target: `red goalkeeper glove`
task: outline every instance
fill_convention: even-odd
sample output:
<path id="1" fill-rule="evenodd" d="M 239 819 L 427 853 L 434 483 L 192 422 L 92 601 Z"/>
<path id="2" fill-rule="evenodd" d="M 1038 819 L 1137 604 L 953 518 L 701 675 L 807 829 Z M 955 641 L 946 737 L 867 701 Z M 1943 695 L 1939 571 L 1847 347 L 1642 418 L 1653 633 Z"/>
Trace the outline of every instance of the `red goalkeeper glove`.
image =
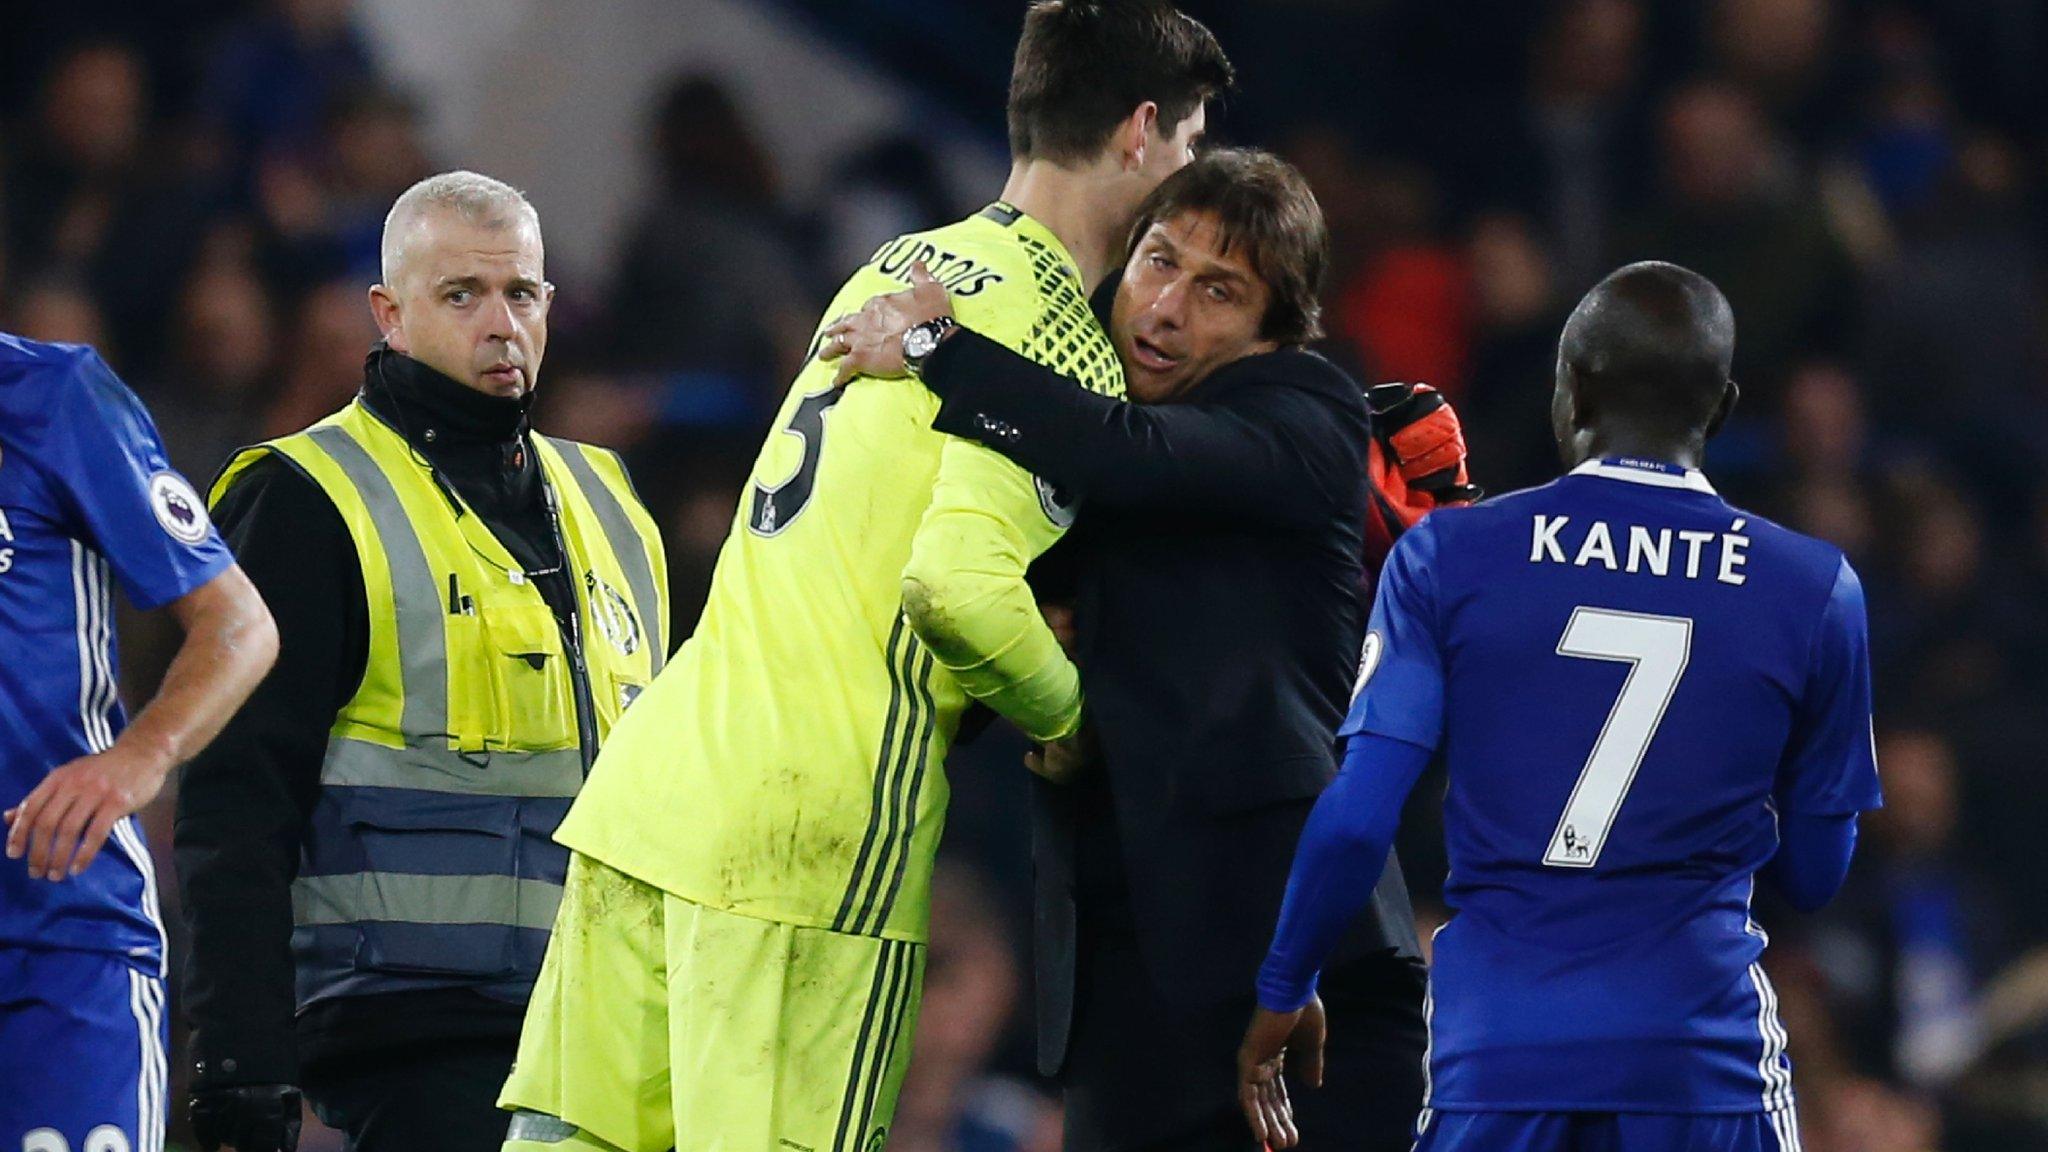
<path id="1" fill-rule="evenodd" d="M 1458 416 L 1441 393 L 1428 384 L 1389 383 L 1371 387 L 1366 393 L 1374 433 L 1368 463 L 1373 499 L 1366 526 L 1367 566 L 1376 571 L 1402 532 L 1436 508 L 1470 504 L 1483 496 L 1483 490 L 1469 482 L 1466 445 Z"/>

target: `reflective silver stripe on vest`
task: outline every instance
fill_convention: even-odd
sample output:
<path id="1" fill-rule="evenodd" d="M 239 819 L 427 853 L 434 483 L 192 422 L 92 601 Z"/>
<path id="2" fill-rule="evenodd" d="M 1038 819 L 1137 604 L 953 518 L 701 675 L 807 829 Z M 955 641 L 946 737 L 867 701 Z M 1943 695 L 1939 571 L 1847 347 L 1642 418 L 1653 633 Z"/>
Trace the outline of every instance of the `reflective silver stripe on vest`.
<path id="1" fill-rule="evenodd" d="M 542 752 L 459 752 L 442 748 L 418 747 L 396 749 L 352 738 L 336 737 L 329 740 L 321 775 L 322 786 L 370 786 L 489 796 L 574 798 L 582 782 L 582 760 L 579 748 Z"/>
<path id="2" fill-rule="evenodd" d="M 662 613 L 656 593 L 657 586 L 647 545 L 610 488 L 599 477 L 585 455 L 582 446 L 570 442 L 551 441 L 593 508 L 612 551 L 624 571 L 637 611 L 650 642 L 652 672 L 660 673 L 666 658 L 665 635 L 667 621 L 655 618 Z"/>
<path id="3" fill-rule="evenodd" d="M 447 676 L 442 593 L 406 511 L 388 478 L 364 448 L 340 426 L 330 425 L 312 429 L 306 434 L 342 468 L 360 496 L 377 531 L 389 564 L 403 697 L 401 728 L 410 742 L 449 734 Z"/>
<path id="4" fill-rule="evenodd" d="M 297 926 L 357 924 L 367 922 L 401 922 L 433 925 L 506 924 L 521 928 L 551 930 L 564 888 L 557 883 L 499 875 L 434 875 L 376 872 L 301 877 L 292 884 L 293 921 Z M 496 912 L 515 909 L 509 918 Z"/>

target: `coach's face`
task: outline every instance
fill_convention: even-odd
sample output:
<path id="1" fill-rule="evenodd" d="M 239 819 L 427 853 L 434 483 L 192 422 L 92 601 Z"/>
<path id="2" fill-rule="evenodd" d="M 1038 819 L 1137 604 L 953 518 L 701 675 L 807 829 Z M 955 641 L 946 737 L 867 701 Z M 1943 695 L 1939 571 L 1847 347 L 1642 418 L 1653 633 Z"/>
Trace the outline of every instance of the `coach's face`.
<path id="1" fill-rule="evenodd" d="M 1127 265 L 1112 309 L 1112 336 L 1124 366 L 1131 399 L 1155 404 L 1171 400 L 1222 366 L 1246 356 L 1273 351 L 1278 345 L 1260 335 L 1271 298 L 1271 289 L 1259 276 L 1243 243 L 1226 248 L 1219 220 L 1209 211 L 1188 211 L 1154 223 L 1138 242 Z"/>
<path id="2" fill-rule="evenodd" d="M 521 398 L 535 387 L 547 340 L 546 320 L 554 288 L 543 279 L 543 249 L 538 223 L 529 216 L 494 224 L 478 224 L 451 210 L 430 210 L 411 226 L 389 284 L 372 288 L 373 311 L 391 347 L 478 391 L 501 397 Z"/>

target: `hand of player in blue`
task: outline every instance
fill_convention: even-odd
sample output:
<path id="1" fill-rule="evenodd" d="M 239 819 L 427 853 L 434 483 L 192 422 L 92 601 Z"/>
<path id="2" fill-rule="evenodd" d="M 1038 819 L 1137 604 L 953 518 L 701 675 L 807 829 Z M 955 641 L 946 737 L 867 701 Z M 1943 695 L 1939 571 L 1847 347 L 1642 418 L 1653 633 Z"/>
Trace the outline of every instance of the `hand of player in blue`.
<path id="1" fill-rule="evenodd" d="M 838 318 L 823 331 L 818 356 L 821 361 L 841 361 L 834 383 L 842 386 L 858 375 L 889 378 L 906 375 L 901 338 L 912 328 L 935 319 L 953 315 L 948 292 L 931 274 L 921 260 L 910 265 L 910 288 L 869 299 L 859 312 Z"/>
<path id="2" fill-rule="evenodd" d="M 132 741 L 121 740 L 107 750 L 73 760 L 51 771 L 23 801 L 3 814 L 7 824 L 6 856 L 18 860 L 26 853 L 30 876 L 58 882 L 83 872 L 95 859 L 118 821 L 140 809 L 157 795 L 169 770 L 169 760 Z"/>
<path id="3" fill-rule="evenodd" d="M 1290 1148 L 1300 1142 L 1282 1073 L 1289 1055 L 1294 1059 L 1298 1079 L 1315 1089 L 1322 1086 L 1322 1053 L 1326 1030 L 1325 1012 L 1319 997 L 1313 996 L 1303 1007 L 1287 1014 L 1257 1008 L 1238 1053 L 1239 1101 L 1254 1134 L 1271 1148 Z"/>

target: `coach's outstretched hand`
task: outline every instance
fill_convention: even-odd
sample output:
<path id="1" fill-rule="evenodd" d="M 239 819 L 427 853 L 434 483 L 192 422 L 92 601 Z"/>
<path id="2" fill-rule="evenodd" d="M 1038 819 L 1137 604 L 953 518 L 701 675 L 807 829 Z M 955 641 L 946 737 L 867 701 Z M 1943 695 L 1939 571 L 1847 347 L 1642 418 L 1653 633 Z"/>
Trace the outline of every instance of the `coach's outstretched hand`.
<path id="1" fill-rule="evenodd" d="M 225 1146 L 236 1152 L 295 1152 L 300 1136 L 302 1117 L 301 1090 L 289 1085 L 249 1085 L 195 1091 L 190 1106 L 193 1132 L 201 1150 L 212 1152 Z"/>
<path id="2" fill-rule="evenodd" d="M 1273 1148 L 1290 1148 L 1300 1142 L 1282 1072 L 1290 1054 L 1294 1059 L 1297 1078 L 1314 1089 L 1322 1087 L 1322 1053 L 1326 1030 L 1325 1010 L 1318 996 L 1312 996 L 1302 1008 L 1284 1014 L 1257 1007 L 1238 1054 L 1239 1102 L 1256 1137 Z"/>
<path id="3" fill-rule="evenodd" d="M 869 299 L 859 312 L 835 320 L 822 333 L 817 356 L 823 361 L 841 360 L 834 385 L 843 385 L 858 375 L 886 378 L 900 377 L 906 373 L 901 339 L 911 328 L 953 314 L 948 291 L 932 275 L 921 260 L 910 265 L 910 288 Z"/>

